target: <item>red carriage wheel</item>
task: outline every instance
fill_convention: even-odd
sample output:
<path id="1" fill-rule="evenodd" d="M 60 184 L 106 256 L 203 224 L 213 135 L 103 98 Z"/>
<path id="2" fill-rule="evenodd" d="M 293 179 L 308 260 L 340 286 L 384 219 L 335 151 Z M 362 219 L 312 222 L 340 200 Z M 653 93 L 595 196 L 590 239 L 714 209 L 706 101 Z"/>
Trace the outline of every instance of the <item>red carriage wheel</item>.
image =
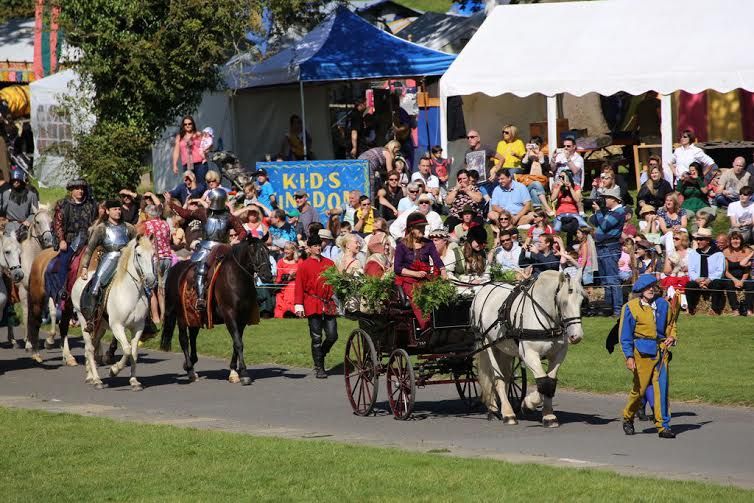
<path id="1" fill-rule="evenodd" d="M 388 362 L 387 371 L 387 386 L 389 405 L 396 419 L 404 420 L 410 417 L 413 410 L 415 398 L 415 374 L 409 356 L 405 350 L 401 349 L 395 349 L 391 354 Z"/>
<path id="2" fill-rule="evenodd" d="M 344 372 L 347 395 L 352 407 L 354 414 L 361 416 L 369 415 L 372 411 L 377 397 L 379 373 L 379 361 L 371 338 L 364 330 L 356 329 L 350 335 L 346 344 L 344 360 Z"/>
<path id="3" fill-rule="evenodd" d="M 520 358 L 517 357 L 513 359 L 512 366 L 512 379 L 507 388 L 507 396 L 513 410 L 518 415 L 520 414 L 524 399 L 526 395 L 527 381 L 526 368 Z"/>

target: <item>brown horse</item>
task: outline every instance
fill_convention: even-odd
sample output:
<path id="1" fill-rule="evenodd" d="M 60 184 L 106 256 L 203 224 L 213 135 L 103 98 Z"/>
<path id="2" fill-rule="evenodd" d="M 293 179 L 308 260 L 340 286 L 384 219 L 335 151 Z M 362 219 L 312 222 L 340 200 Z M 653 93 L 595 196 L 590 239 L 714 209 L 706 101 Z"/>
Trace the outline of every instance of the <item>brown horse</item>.
<path id="1" fill-rule="evenodd" d="M 227 247 L 216 272 L 211 269 L 212 285 L 208 299 L 208 312 L 198 316 L 184 292 L 193 288 L 194 264 L 189 261 L 180 262 L 169 270 L 165 288 L 165 299 L 166 309 L 161 340 L 161 349 L 169 351 L 176 322 L 178 323 L 179 339 L 185 358 L 184 367 L 191 382 L 198 378 L 193 366 L 198 360 L 196 349 L 196 339 L 201 326 L 209 324 L 205 319 L 209 313 L 213 324 L 225 324 L 232 338 L 233 346 L 229 381 L 249 385 L 252 381 L 247 372 L 243 354 L 243 332 L 246 325 L 258 323 L 258 309 L 255 282 L 257 275 L 265 284 L 273 281 L 269 253 L 265 245 L 265 239 L 249 238 L 231 247 Z"/>

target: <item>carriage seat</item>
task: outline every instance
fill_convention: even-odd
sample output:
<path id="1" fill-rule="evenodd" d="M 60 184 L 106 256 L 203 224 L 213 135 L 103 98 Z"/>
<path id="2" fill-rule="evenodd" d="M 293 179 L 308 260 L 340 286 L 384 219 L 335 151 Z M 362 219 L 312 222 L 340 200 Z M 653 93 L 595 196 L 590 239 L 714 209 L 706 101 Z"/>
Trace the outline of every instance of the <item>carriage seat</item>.
<path id="1" fill-rule="evenodd" d="M 393 306 L 402 309 L 411 309 L 410 302 L 407 296 L 401 287 L 397 284 L 393 284 L 393 295 L 391 295 L 390 302 Z"/>

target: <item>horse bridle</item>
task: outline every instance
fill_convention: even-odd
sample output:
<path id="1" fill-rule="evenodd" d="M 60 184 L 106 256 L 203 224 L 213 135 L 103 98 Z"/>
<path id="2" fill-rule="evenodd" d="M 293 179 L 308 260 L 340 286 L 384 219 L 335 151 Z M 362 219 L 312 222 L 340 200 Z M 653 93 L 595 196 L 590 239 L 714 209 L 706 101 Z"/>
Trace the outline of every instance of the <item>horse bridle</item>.
<path id="1" fill-rule="evenodd" d="M 36 240 L 41 249 L 47 249 L 44 245 L 44 240 L 45 236 L 49 233 L 52 238 L 54 238 L 54 235 L 51 229 L 44 231 L 40 234 L 35 234 L 37 219 L 40 213 L 36 213 L 32 220 L 32 224 L 29 230 L 29 236 Z M 54 239 L 51 239 L 52 245 L 50 246 L 54 246 Z"/>
<path id="2" fill-rule="evenodd" d="M 145 292 L 147 287 L 144 283 L 144 278 L 145 274 L 140 262 L 137 257 L 138 257 L 137 250 L 139 246 L 138 240 L 134 247 L 133 254 L 133 259 L 135 263 L 135 267 L 137 272 L 138 278 L 135 278 L 127 268 L 128 275 L 137 286 L 143 288 Z M 154 260 L 151 261 L 153 268 L 153 274 L 154 272 Z"/>
<path id="3" fill-rule="evenodd" d="M 12 276 L 12 273 L 17 270 L 21 270 L 22 268 L 21 264 L 20 257 L 17 265 L 11 266 L 7 258 L 6 258 L 4 250 L 0 250 L 0 255 L 2 255 L 2 261 L 4 262 L 4 266 L 0 266 L 0 268 L 5 269 L 10 276 Z M 2 239 L 5 239 L 5 236 L 2 236 Z"/>

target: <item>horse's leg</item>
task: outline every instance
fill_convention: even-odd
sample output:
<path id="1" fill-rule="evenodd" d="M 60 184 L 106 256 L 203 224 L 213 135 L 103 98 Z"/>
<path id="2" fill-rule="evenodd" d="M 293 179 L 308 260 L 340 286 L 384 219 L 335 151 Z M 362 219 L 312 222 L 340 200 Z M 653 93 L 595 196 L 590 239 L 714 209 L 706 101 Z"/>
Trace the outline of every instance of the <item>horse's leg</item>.
<path id="1" fill-rule="evenodd" d="M 49 297 L 47 301 L 50 317 L 50 323 L 51 331 L 48 335 L 48 339 L 52 339 L 53 340 L 56 335 L 60 337 L 61 335 L 60 330 L 58 325 L 57 314 L 57 307 L 55 303 L 53 298 Z"/>
<path id="2" fill-rule="evenodd" d="M 190 352 L 189 341 L 186 327 L 180 323 L 178 326 L 178 332 L 179 340 L 184 356 L 184 363 L 183 367 L 187 374 L 189 381 L 193 382 L 197 380 L 196 372 L 194 371 L 193 364 L 190 359 Z"/>
<path id="3" fill-rule="evenodd" d="M 85 363 L 86 375 L 85 382 L 94 385 L 99 389 L 103 387 L 102 381 L 99 377 L 95 358 L 96 344 L 95 345 L 96 334 L 93 335 L 82 329 L 82 336 L 84 340 L 85 350 Z M 79 314 L 78 317 L 80 321 L 84 321 L 83 316 Z M 83 325 L 84 328 L 86 326 L 85 321 Z"/>
<path id="4" fill-rule="evenodd" d="M 505 355 L 500 348 L 495 348 L 489 347 L 487 351 L 488 358 L 493 371 L 494 381 L 495 398 L 500 400 L 502 418 L 505 424 L 516 425 L 518 421 L 514 412 L 507 398 L 507 386 L 510 381 L 510 365 Z"/>
<path id="5" fill-rule="evenodd" d="M 189 327 L 188 330 L 189 334 L 190 356 L 190 361 L 193 369 L 198 361 L 196 342 L 199 331 L 199 327 Z"/>
<path id="6" fill-rule="evenodd" d="M 537 387 L 528 394 L 524 399 L 522 408 L 533 411 L 543 404 L 543 398 L 540 389 L 539 383 L 546 375 L 541 363 L 541 357 L 539 353 L 531 349 L 521 350 L 521 355 L 522 359 L 537 381 Z M 526 341 L 522 345 L 527 346 Z"/>
<path id="7" fill-rule="evenodd" d="M 233 347 L 232 356 L 230 362 L 230 371 L 228 381 L 235 384 L 240 382 L 240 377 L 237 371 L 238 354 L 234 343 Z"/>
<path id="8" fill-rule="evenodd" d="M 78 365 L 75 359 L 72 355 L 69 347 L 68 334 L 70 321 L 73 317 L 73 308 L 71 303 L 67 301 L 67 307 L 63 310 L 59 324 L 60 333 L 62 340 L 62 356 L 64 363 L 68 366 L 74 366 Z"/>
<path id="9" fill-rule="evenodd" d="M 477 377 L 482 402 L 486 406 L 488 411 L 487 418 L 489 420 L 496 418 L 501 419 L 496 393 L 495 395 L 495 376 L 490 359 L 488 351 L 482 351 L 476 356 L 478 368 Z"/>
<path id="10" fill-rule="evenodd" d="M 250 385 L 252 380 L 248 373 L 244 358 L 243 349 L 243 327 L 240 327 L 238 321 L 232 318 L 225 323 L 231 333 L 233 339 L 234 353 L 237 357 L 237 367 L 240 378 L 241 385 Z"/>
<path id="11" fill-rule="evenodd" d="M 128 337 L 123 326 L 116 322 L 110 329 L 120 345 L 123 352 L 122 358 L 110 367 L 110 377 L 116 377 L 125 366 L 131 356 L 131 346 L 128 340 Z"/>
<path id="12" fill-rule="evenodd" d="M 136 368 L 138 356 L 138 344 L 143 331 L 143 325 L 141 328 L 133 332 L 133 336 L 131 342 L 131 376 L 129 380 L 132 391 L 141 391 L 143 388 L 141 384 L 136 377 Z"/>
<path id="13" fill-rule="evenodd" d="M 543 425 L 546 427 L 558 427 L 559 423 L 554 413 L 552 403 L 557 383 L 557 374 L 560 366 L 565 359 L 568 348 L 568 343 L 561 343 L 554 353 L 548 357 L 548 371 L 546 377 L 541 380 L 537 379 L 537 387 L 542 389 L 541 393 L 544 397 L 543 404 Z"/>

